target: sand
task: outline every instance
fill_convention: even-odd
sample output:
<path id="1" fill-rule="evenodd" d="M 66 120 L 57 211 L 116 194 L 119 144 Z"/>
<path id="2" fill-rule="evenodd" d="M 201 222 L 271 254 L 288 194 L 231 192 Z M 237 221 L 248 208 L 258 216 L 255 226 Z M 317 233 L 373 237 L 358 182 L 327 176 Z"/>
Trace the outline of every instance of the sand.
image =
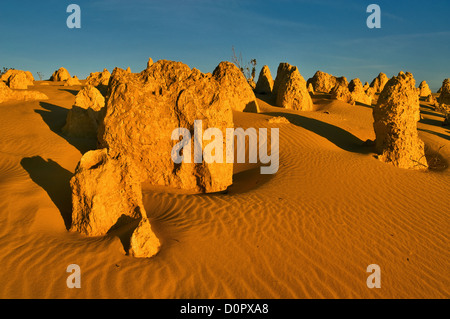
<path id="1" fill-rule="evenodd" d="M 280 127 L 280 168 L 275 176 L 260 175 L 257 165 L 235 164 L 234 183 L 226 194 L 191 195 L 144 187 L 144 204 L 155 231 L 162 243 L 161 251 L 152 259 L 140 259 L 126 256 L 120 241 L 116 236 L 89 238 L 67 231 L 71 213 L 69 181 L 83 152 L 96 146 L 93 140 L 64 138 L 60 132 L 79 86 L 65 88 L 62 82 L 36 81 L 33 89 L 49 95 L 49 101 L 7 102 L 0 106 L 0 298 L 449 298 L 450 169 L 415 171 L 399 169 L 375 159 L 370 147 L 361 146 L 364 140 L 374 139 L 372 109 L 363 105 L 351 106 L 343 102 L 330 100 L 327 95 L 314 96 L 315 112 L 290 111 L 274 107 L 259 97 L 262 114 L 234 112 L 235 127 Z M 440 126 L 444 118 L 421 101 L 423 119 L 419 124 L 420 136 L 433 153 L 440 149 L 439 164 L 450 161 L 450 128 Z M 381 289 L 368 289 L 366 267 L 377 263 L 381 268 Z M 66 267 L 77 263 L 81 269 L 81 289 L 68 289 Z M 285 116 L 291 123 L 268 123 L 273 116 Z"/>

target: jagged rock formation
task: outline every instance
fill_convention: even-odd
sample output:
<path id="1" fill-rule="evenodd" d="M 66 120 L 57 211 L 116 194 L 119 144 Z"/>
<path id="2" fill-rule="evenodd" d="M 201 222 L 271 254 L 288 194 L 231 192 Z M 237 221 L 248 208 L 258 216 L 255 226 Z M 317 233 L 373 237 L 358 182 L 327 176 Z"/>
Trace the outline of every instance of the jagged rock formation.
<path id="1" fill-rule="evenodd" d="M 339 77 L 341 78 L 336 78 L 336 82 L 335 86 L 330 93 L 330 98 L 335 99 L 354 105 L 355 101 L 348 87 L 349 83 L 345 77 Z"/>
<path id="2" fill-rule="evenodd" d="M 84 137 L 97 138 L 98 126 L 104 115 L 105 99 L 98 89 L 90 85 L 88 85 L 78 92 L 72 109 L 68 112 L 65 125 L 62 129 L 62 131 L 65 135 L 75 137 Z"/>
<path id="3" fill-rule="evenodd" d="M 74 76 L 72 77 L 65 81 L 64 87 L 65 86 L 71 86 L 82 85 L 77 76 Z"/>
<path id="4" fill-rule="evenodd" d="M 106 88 L 108 86 L 111 75 L 109 71 L 105 68 L 102 72 L 96 72 L 90 73 L 90 74 L 86 79 L 85 85 L 90 85 L 96 87 L 102 86 Z"/>
<path id="5" fill-rule="evenodd" d="M 76 231 L 89 236 L 103 236 L 114 230 L 139 221 L 138 225 L 131 236 L 129 254 L 138 257 L 151 257 L 159 251 L 160 243 L 152 230 L 142 202 L 142 191 L 139 176 L 132 165 L 125 156 L 119 155 L 111 157 L 106 149 L 101 149 L 87 152 L 83 155 L 70 182 L 72 190 L 72 203 L 73 207 L 71 231 Z"/>
<path id="6" fill-rule="evenodd" d="M 0 80 L 5 82 L 11 89 L 20 89 L 24 90 L 28 88 L 28 86 L 33 85 L 34 85 L 34 79 L 31 73 L 32 72 L 12 69 L 9 69 L 6 73 L 1 76 Z"/>
<path id="7" fill-rule="evenodd" d="M 37 100 L 46 100 L 49 98 L 45 94 L 37 91 L 21 90 L 19 91 L 13 90 L 6 85 L 3 81 L 0 81 L 0 103 L 6 102 L 12 100 L 24 101 Z"/>
<path id="8" fill-rule="evenodd" d="M 257 113 L 259 109 L 255 95 L 252 89 L 249 85 L 243 74 L 236 65 L 230 62 L 221 62 L 215 69 L 212 75 L 219 84 L 220 85 L 220 89 L 219 93 L 224 103 L 229 105 L 232 110 L 241 111 L 253 112 Z"/>
<path id="9" fill-rule="evenodd" d="M 367 95 L 361 82 L 358 78 L 352 80 L 351 81 L 348 86 L 348 88 L 354 101 L 369 105 L 371 105 L 372 101 L 372 97 L 371 97 Z"/>
<path id="10" fill-rule="evenodd" d="M 366 93 L 367 90 L 370 86 L 368 82 L 365 82 L 364 86 L 363 87 L 363 88 Z"/>
<path id="11" fill-rule="evenodd" d="M 188 66 L 180 62 L 161 60 L 140 73 L 129 73 L 117 68 L 113 71 L 109 85 L 106 115 L 99 128 L 99 143 L 101 147 L 107 147 L 112 157 L 123 155 L 128 157 L 139 173 L 139 180 L 148 182 L 154 185 L 168 186 L 196 192 L 213 192 L 222 191 L 232 184 L 233 165 L 229 163 L 206 162 L 194 163 L 195 158 L 190 154 L 182 154 L 185 159 L 182 163 L 174 163 L 170 153 L 179 140 L 172 141 L 172 132 L 179 128 L 186 128 L 194 139 L 195 127 L 201 135 L 206 128 L 218 128 L 226 137 L 226 128 L 234 128 L 231 106 L 216 77 L 225 81 L 221 83 L 233 83 L 225 73 L 228 68 L 218 67 L 215 76 L 202 73 L 195 68 L 191 70 Z M 226 154 L 225 138 L 221 142 L 220 138 L 215 141 L 217 156 L 225 158 Z M 198 146 L 202 152 L 206 144 L 195 143 L 189 142 L 193 154 Z M 193 125 L 195 120 L 202 120 L 202 128 Z M 251 91 L 244 78 L 245 86 Z M 188 156 L 191 161 L 186 163 Z M 188 151 L 184 148 L 183 153 Z"/>
<path id="12" fill-rule="evenodd" d="M 289 109 L 305 111 L 309 111 L 313 110 L 313 104 L 309 93 L 306 86 L 306 82 L 298 70 L 298 68 L 287 63 L 280 63 L 278 68 L 277 73 L 273 88 L 273 93 L 276 94 L 276 104 L 277 106 Z"/>
<path id="13" fill-rule="evenodd" d="M 371 83 L 370 86 L 371 87 L 375 89 L 375 93 L 379 93 L 381 92 L 388 81 L 389 79 L 386 74 L 385 74 L 381 72 Z"/>
<path id="14" fill-rule="evenodd" d="M 264 65 L 260 72 L 257 83 L 256 82 L 255 92 L 261 94 L 271 94 L 273 89 L 274 81 L 271 75 L 269 67 L 266 65 Z"/>
<path id="15" fill-rule="evenodd" d="M 65 81 L 71 78 L 70 74 L 69 73 L 65 68 L 61 67 L 61 68 L 55 71 L 50 78 L 50 81 Z"/>
<path id="16" fill-rule="evenodd" d="M 307 88 L 309 93 L 312 94 L 314 94 L 314 89 L 311 83 L 309 83 Z"/>
<path id="17" fill-rule="evenodd" d="M 308 80 L 308 85 L 311 84 L 315 92 L 330 93 L 332 89 L 336 86 L 336 77 L 327 73 L 323 72 L 319 70 L 315 73 L 313 77 Z"/>
<path id="18" fill-rule="evenodd" d="M 419 101 L 415 86 L 415 81 L 411 73 L 405 74 L 401 71 L 399 75 L 389 80 L 379 97 L 377 104 L 373 110 L 374 124 L 373 124 L 376 136 L 375 146 L 380 160 L 390 163 L 400 168 L 413 169 L 423 169 L 428 167 L 424 151 L 424 143 L 419 139 L 417 129 L 417 123 L 420 118 Z"/>

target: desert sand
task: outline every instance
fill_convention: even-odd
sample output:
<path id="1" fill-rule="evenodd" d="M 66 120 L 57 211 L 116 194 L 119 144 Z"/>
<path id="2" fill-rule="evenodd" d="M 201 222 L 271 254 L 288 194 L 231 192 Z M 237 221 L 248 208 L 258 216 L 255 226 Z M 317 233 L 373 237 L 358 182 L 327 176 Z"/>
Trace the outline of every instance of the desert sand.
<path id="1" fill-rule="evenodd" d="M 44 93 L 50 99 L 43 101 L 8 101 L 0 104 L 0 248 L 0 298 L 449 298 L 450 171 L 447 167 L 450 159 L 450 128 L 442 126 L 443 115 L 433 110 L 430 103 L 421 101 L 421 120 L 418 125 L 419 136 L 425 144 L 430 158 L 436 158 L 436 168 L 425 170 L 405 170 L 377 160 L 373 151 L 363 141 L 375 139 L 371 106 L 358 103 L 354 105 L 331 99 L 329 94 L 316 93 L 312 97 L 314 111 L 291 110 L 277 107 L 275 101 L 266 95 L 257 95 L 260 114 L 233 111 L 234 127 L 278 127 L 280 131 L 280 167 L 276 175 L 260 175 L 257 164 L 234 164 L 233 183 L 226 192 L 211 194 L 185 194 L 147 185 L 143 186 L 143 203 L 153 229 L 162 244 L 159 253 L 151 258 L 135 258 L 126 255 L 119 237 L 114 234 L 100 237 L 89 237 L 67 230 L 71 220 L 71 191 L 69 182 L 83 153 L 96 147 L 96 139 L 67 137 L 60 133 L 81 85 L 67 87 L 60 81 L 35 81 L 32 90 Z M 381 265 L 382 289 L 368 289 L 366 267 L 371 264 Z M 66 267 L 77 263 L 81 269 L 81 289 L 68 289 Z M 284 117 L 289 121 L 268 121 L 275 117 Z"/>

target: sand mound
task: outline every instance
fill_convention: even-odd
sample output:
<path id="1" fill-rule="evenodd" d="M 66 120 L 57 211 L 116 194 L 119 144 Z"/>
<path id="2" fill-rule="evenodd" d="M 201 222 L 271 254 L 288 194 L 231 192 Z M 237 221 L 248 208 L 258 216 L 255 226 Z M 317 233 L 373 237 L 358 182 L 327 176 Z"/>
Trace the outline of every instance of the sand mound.
<path id="1" fill-rule="evenodd" d="M 409 169 L 423 169 L 428 167 L 424 150 L 424 144 L 419 138 L 417 128 L 417 123 L 420 119 L 419 99 L 416 93 L 415 82 L 412 74 L 400 72 L 398 76 L 388 81 L 379 98 L 376 106 L 373 110 L 374 124 L 373 124 L 376 136 L 376 149 L 380 160 L 391 163 L 397 167 Z"/>

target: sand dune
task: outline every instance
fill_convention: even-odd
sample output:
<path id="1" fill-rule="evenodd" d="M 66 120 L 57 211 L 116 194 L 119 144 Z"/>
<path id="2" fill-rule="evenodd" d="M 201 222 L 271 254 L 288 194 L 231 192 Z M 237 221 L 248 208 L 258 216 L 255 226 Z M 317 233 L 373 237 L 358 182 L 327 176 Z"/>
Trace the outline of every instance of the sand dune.
<path id="1" fill-rule="evenodd" d="M 448 271 L 450 215 L 450 170 L 443 169 L 450 157 L 450 130 L 440 125 L 444 118 L 422 102 L 423 119 L 418 127 L 422 139 L 439 161 L 441 169 L 425 171 L 404 170 L 376 160 L 371 148 L 362 144 L 368 139 L 374 139 L 372 108 L 328 99 L 327 94 L 313 97 L 316 112 L 291 111 L 275 107 L 263 96 L 258 97 L 261 114 L 233 112 L 235 127 L 280 127 L 280 168 L 275 176 L 260 175 L 257 165 L 241 164 L 234 166 L 234 182 L 227 193 L 192 195 L 144 187 L 144 205 L 155 232 L 162 244 L 161 251 L 152 259 L 139 259 L 126 256 L 118 236 L 91 238 L 67 231 L 71 214 L 69 181 L 82 154 L 95 146 L 95 140 L 66 138 L 60 132 L 79 86 L 68 89 L 61 82 L 53 82 L 48 85 L 35 85 L 34 89 L 49 95 L 48 101 L 10 102 L 0 104 L 0 243 L 1 250 L 0 298 L 373 298 L 450 298 Z M 374 263 L 380 265 L 382 272 L 382 289 L 368 289 L 366 267 Z M 81 266 L 81 289 L 68 289 L 66 267 L 73 262 Z M 285 116 L 290 124 L 271 124 L 267 120 L 275 116 Z"/>

